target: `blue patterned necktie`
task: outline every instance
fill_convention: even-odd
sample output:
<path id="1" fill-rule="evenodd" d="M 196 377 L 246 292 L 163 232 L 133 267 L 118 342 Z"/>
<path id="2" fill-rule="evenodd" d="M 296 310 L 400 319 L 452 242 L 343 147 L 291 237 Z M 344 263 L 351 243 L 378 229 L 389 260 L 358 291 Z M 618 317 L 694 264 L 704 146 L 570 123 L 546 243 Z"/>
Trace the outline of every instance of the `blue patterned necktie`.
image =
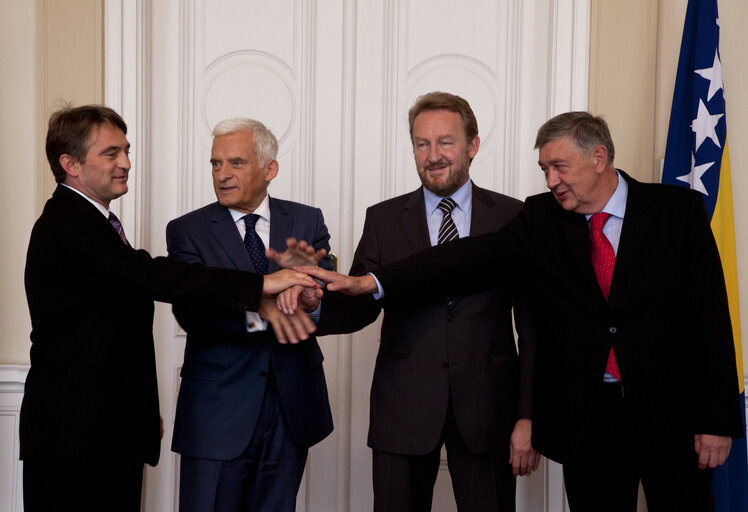
<path id="1" fill-rule="evenodd" d="M 117 217 L 113 212 L 109 212 L 108 220 L 113 226 L 124 243 L 129 246 L 129 244 L 124 233 L 124 230 L 121 223 Z"/>
<path id="2" fill-rule="evenodd" d="M 268 271 L 268 261 L 265 255 L 265 247 L 261 239 L 255 230 L 255 226 L 260 216 L 256 214 L 250 214 L 243 217 L 245 223 L 246 229 L 244 240 L 245 247 L 252 262 L 256 273 L 266 275 Z"/>

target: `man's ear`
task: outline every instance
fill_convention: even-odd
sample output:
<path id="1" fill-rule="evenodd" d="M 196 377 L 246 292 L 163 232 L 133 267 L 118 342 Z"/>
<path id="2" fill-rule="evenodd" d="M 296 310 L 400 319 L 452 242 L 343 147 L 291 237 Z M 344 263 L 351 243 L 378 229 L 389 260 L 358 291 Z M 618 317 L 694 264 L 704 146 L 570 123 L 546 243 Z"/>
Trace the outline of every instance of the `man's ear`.
<path id="1" fill-rule="evenodd" d="M 79 174 L 79 170 L 80 164 L 76 158 L 71 155 L 67 154 L 62 154 L 59 159 L 59 162 L 64 171 L 71 177 L 77 177 Z"/>
<path id="2" fill-rule="evenodd" d="M 606 147 L 602 145 L 599 145 L 592 150 L 592 156 L 594 160 L 595 166 L 597 171 L 601 173 L 607 166 L 608 162 L 608 152 Z"/>
<path id="3" fill-rule="evenodd" d="M 277 160 L 272 159 L 266 164 L 265 169 L 265 179 L 268 183 L 274 179 L 277 175 L 279 168 L 279 164 Z"/>
<path id="4" fill-rule="evenodd" d="M 468 144 L 468 154 L 470 161 L 474 158 L 478 151 L 480 144 L 480 139 L 478 135 L 476 135 L 472 141 Z"/>

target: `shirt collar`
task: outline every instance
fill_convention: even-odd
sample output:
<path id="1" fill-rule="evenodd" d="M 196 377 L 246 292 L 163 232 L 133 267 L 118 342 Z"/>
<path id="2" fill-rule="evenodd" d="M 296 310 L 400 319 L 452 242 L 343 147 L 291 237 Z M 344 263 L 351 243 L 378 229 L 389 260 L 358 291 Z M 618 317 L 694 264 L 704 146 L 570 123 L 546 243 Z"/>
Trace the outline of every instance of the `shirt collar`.
<path id="1" fill-rule="evenodd" d="M 623 219 L 625 214 L 628 191 L 628 184 L 618 171 L 616 169 L 616 173 L 618 180 L 618 184 L 612 196 L 601 211 L 608 213 L 617 218 Z M 593 214 L 589 214 L 585 216 L 588 220 Z"/>
<path id="2" fill-rule="evenodd" d="M 472 202 L 472 182 L 470 179 L 454 193 L 450 197 L 455 201 L 457 205 L 456 207 L 466 212 L 467 206 Z M 437 208 L 440 202 L 443 198 L 423 187 L 423 191 L 427 215 L 432 215 Z"/>
<path id="3" fill-rule="evenodd" d="M 259 215 L 263 219 L 270 222 L 269 196 L 267 193 L 263 200 L 253 213 Z M 228 209 L 235 223 L 247 215 L 246 213 L 230 208 Z"/>
<path id="4" fill-rule="evenodd" d="M 108 220 L 109 217 L 109 211 L 102 205 L 85 194 L 79 190 L 72 187 L 63 183 L 61 185 L 73 191 L 83 197 L 99 210 Z"/>

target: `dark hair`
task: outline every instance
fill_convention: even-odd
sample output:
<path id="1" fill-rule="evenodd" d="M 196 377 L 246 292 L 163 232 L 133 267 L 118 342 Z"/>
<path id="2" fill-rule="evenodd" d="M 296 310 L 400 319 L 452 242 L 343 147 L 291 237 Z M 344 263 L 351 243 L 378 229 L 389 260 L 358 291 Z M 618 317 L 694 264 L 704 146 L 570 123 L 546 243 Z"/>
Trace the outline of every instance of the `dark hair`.
<path id="1" fill-rule="evenodd" d="M 472 141 L 478 134 L 478 127 L 476 118 L 468 102 L 459 96 L 444 92 L 434 91 L 418 97 L 415 103 L 409 110 L 409 125 L 411 140 L 413 139 L 413 128 L 416 117 L 424 111 L 435 110 L 446 110 L 452 112 L 458 113 L 461 117 L 466 138 L 468 142 Z"/>
<path id="2" fill-rule="evenodd" d="M 127 125 L 120 115 L 110 108 L 99 105 L 86 105 L 78 107 L 66 106 L 52 114 L 49 120 L 48 130 L 46 138 L 46 150 L 47 158 L 57 183 L 61 183 L 65 180 L 66 174 L 59 161 L 62 155 L 69 154 L 81 163 L 85 163 L 85 159 L 91 143 L 90 136 L 93 130 L 104 124 L 108 124 L 127 133 Z"/>
<path id="3" fill-rule="evenodd" d="M 596 147 L 602 145 L 607 149 L 607 164 L 612 165 L 615 154 L 615 150 L 611 135 L 606 121 L 600 117 L 583 111 L 562 113 L 549 120 L 540 127 L 536 137 L 535 150 L 554 140 L 565 137 L 569 137 L 573 143 L 583 154 L 588 155 Z"/>

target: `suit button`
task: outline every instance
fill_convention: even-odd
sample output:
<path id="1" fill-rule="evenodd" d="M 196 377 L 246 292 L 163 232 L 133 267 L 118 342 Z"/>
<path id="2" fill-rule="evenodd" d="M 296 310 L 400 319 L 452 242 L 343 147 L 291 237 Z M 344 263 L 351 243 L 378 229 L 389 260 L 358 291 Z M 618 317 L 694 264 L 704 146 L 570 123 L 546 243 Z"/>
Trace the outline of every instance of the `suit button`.
<path id="1" fill-rule="evenodd" d="M 442 363 L 441 367 L 444 369 L 448 369 L 449 368 L 449 364 L 447 362 L 443 362 L 445 363 Z"/>
<path id="2" fill-rule="evenodd" d="M 448 314 L 447 319 L 447 320 L 451 322 L 454 318 L 452 314 Z"/>
<path id="3" fill-rule="evenodd" d="M 609 333 L 612 334 L 616 334 L 617 332 L 617 328 L 615 326 L 611 326 L 610 328 L 609 326 Z"/>
<path id="4" fill-rule="evenodd" d="M 262 378 L 266 378 L 267 376 L 267 372 L 265 371 L 261 371 L 259 374 L 260 377 Z"/>

